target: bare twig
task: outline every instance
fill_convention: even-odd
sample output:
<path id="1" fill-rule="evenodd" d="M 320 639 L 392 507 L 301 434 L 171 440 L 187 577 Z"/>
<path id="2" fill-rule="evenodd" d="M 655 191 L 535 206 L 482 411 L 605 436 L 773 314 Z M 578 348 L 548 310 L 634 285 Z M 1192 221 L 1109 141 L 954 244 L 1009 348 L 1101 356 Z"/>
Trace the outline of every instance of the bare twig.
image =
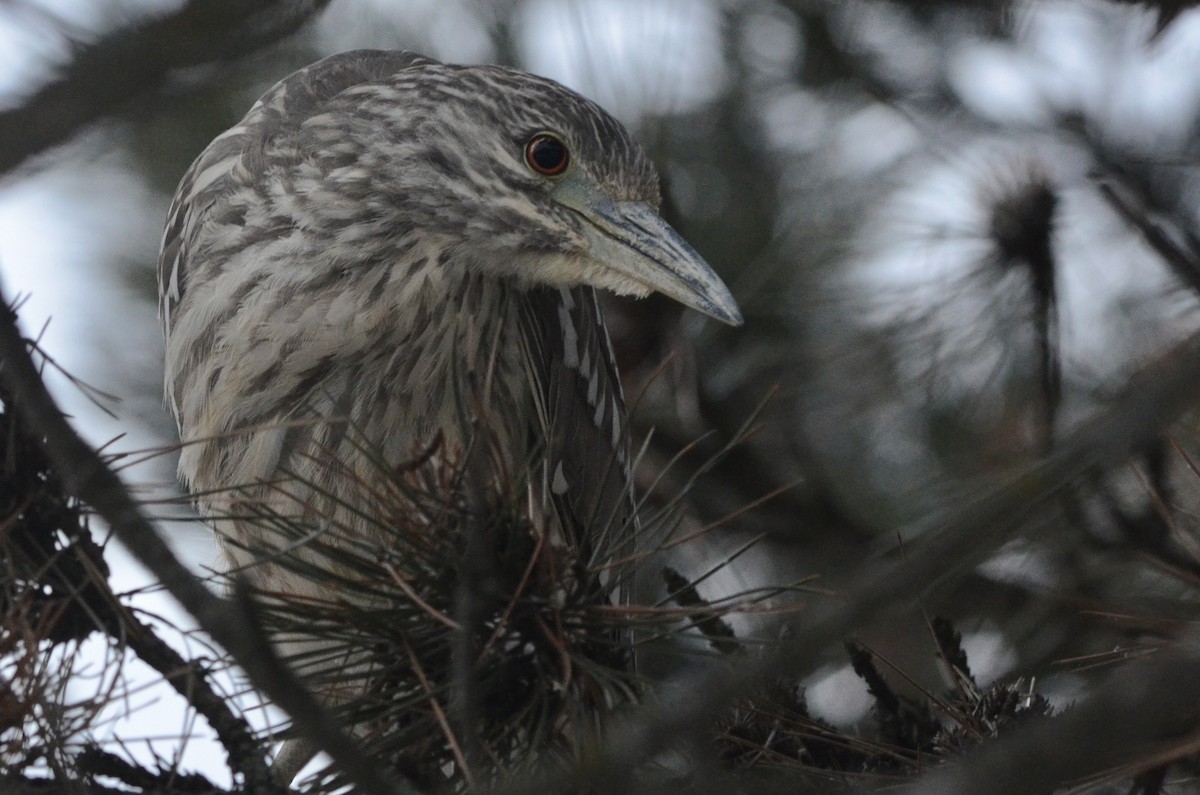
<path id="1" fill-rule="evenodd" d="M 246 722 L 234 713 L 227 702 L 213 691 L 199 663 L 188 661 L 158 636 L 151 627 L 139 620 L 128 607 L 113 594 L 102 572 L 92 570 L 90 574 L 92 581 L 102 586 L 95 603 L 88 605 L 96 614 L 110 636 L 125 642 L 143 662 L 162 675 L 164 680 L 207 720 L 227 754 L 231 770 L 242 775 L 245 788 L 250 792 L 267 791 L 270 786 L 270 776 L 262 746 Z M 76 553 L 89 564 L 102 558 L 102 551 L 88 536 L 80 536 Z"/>

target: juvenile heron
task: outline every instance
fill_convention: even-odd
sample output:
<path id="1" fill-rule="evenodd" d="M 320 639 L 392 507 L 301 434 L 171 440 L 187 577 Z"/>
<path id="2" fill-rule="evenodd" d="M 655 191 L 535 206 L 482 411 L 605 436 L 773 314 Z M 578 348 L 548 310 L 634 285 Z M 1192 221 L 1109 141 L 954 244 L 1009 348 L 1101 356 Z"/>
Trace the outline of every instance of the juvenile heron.
<path id="1" fill-rule="evenodd" d="M 269 90 L 238 124 L 215 139 L 185 174 L 170 209 L 159 264 L 160 309 L 166 335 L 166 394 L 184 442 L 179 471 L 204 510 L 235 543 L 225 547 L 233 566 L 249 564 L 245 547 L 266 532 L 262 525 L 238 519 L 238 500 L 259 500 L 281 513 L 336 514 L 357 492 L 347 482 L 378 475 L 380 459 L 398 466 L 435 441 L 453 458 L 468 440 L 480 393 L 486 398 L 495 468 L 517 468 L 540 455 L 539 477 L 530 479 L 529 509 L 573 533 L 588 533 L 587 518 L 629 497 L 625 470 L 610 463 L 623 451 L 625 411 L 595 287 L 643 297 L 655 290 L 728 324 L 742 323 L 734 298 L 706 263 L 656 212 L 659 196 L 656 171 L 625 129 L 601 108 L 557 83 L 506 67 L 449 65 L 406 52 L 358 51 L 332 56 L 293 74 Z M 261 563 L 250 570 L 256 583 L 282 594 L 311 594 L 318 586 L 285 565 Z M 283 473 L 299 484 L 285 495 L 269 484 Z M 483 373 L 488 389 L 473 396 L 466 384 Z M 341 520 L 354 533 L 353 511 Z M 330 453 L 343 465 L 328 467 Z"/>

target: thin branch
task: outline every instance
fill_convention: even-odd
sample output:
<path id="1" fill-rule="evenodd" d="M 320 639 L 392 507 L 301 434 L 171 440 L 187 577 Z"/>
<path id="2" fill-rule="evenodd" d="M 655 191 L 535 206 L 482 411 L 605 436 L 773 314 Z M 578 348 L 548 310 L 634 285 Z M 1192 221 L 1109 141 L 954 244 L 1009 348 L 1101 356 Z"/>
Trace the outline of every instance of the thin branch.
<path id="1" fill-rule="evenodd" d="M 1155 205 L 1148 193 L 1137 191 L 1134 180 L 1120 180 L 1118 174 L 1114 172 L 1097 176 L 1097 184 L 1102 196 L 1124 221 L 1139 232 L 1145 241 L 1159 256 L 1183 283 L 1200 296 L 1200 252 L 1196 251 L 1194 239 L 1175 239 L 1161 221 L 1165 208 Z M 1094 152 L 1098 158 L 1102 156 L 1102 151 L 1094 148 Z"/>
<path id="2" fill-rule="evenodd" d="M 164 680 L 207 720 L 227 754 L 231 770 L 242 775 L 246 790 L 250 792 L 266 791 L 271 780 L 263 747 L 245 721 L 233 713 L 227 702 L 213 691 L 200 664 L 188 661 L 159 637 L 151 627 L 141 621 L 113 593 L 103 572 L 96 569 L 95 561 L 102 560 L 103 552 L 86 533 L 76 538 L 75 552 L 89 569 L 89 577 L 99 590 L 98 597 L 89 606 L 97 615 L 109 635 L 127 644 L 140 660 L 162 675 Z"/>

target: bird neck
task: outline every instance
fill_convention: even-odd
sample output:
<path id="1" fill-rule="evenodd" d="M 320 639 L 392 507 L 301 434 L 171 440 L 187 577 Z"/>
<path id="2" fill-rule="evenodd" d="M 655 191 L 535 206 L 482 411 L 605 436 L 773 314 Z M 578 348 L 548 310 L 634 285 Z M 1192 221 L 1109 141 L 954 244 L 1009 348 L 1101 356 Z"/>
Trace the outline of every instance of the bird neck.
<path id="1" fill-rule="evenodd" d="M 460 445 L 476 423 L 508 425 L 527 422 L 528 388 L 521 365 L 517 307 L 519 295 L 508 282 L 475 273 L 448 268 L 421 277 L 418 289 L 406 303 L 406 317 L 397 317 L 394 326 L 386 331 L 384 343 L 376 348 L 379 353 L 362 363 L 360 377 L 378 392 L 374 400 L 364 393 L 357 402 L 355 416 L 382 415 L 390 424 L 371 436 L 382 441 L 396 436 L 392 421 L 402 415 L 418 444 L 441 432 L 449 446 Z M 524 425 L 508 430 L 510 444 L 517 446 L 525 432 Z"/>

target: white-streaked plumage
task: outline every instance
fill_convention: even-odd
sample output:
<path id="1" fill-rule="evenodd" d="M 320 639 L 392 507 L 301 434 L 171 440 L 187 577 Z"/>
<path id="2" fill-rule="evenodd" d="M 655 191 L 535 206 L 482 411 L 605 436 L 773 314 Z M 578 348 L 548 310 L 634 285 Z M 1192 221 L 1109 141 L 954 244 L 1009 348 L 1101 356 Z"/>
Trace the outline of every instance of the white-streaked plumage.
<path id="1" fill-rule="evenodd" d="M 287 547 L 286 555 L 302 559 L 310 549 L 274 533 L 264 514 L 285 516 L 310 534 L 390 544 L 386 522 L 364 520 L 374 509 L 371 484 L 441 441 L 434 459 L 456 463 L 473 435 L 486 431 L 488 483 L 528 472 L 530 521 L 587 541 L 598 528 L 631 527 L 633 505 L 626 469 L 625 408 L 595 288 L 642 296 L 655 289 L 727 322 L 741 322 L 734 301 L 710 268 L 658 216 L 657 174 L 623 127 L 597 106 L 554 82 L 511 69 L 447 65 L 409 53 L 358 51 L 328 58 L 286 78 L 267 92 L 238 124 L 216 138 L 185 174 L 169 211 L 159 265 L 161 316 L 166 336 L 166 395 L 182 434 L 180 475 L 223 538 L 232 566 L 244 567 L 254 584 L 283 598 L 320 595 L 326 583 L 277 560 L 258 560 L 264 547 Z M 550 133 L 569 150 L 570 163 L 560 176 L 538 173 L 525 154 L 529 140 Z M 593 555 L 612 556 L 628 539 L 610 531 Z"/>

